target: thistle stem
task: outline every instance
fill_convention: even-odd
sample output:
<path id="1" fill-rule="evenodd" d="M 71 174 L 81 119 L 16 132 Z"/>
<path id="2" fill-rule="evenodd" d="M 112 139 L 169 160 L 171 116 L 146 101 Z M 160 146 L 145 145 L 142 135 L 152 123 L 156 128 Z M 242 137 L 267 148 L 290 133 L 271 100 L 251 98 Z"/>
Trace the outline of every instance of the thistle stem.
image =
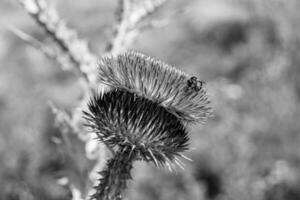
<path id="1" fill-rule="evenodd" d="M 100 183 L 95 187 L 96 193 L 90 199 L 97 200 L 122 200 L 122 192 L 126 189 L 127 185 L 127 180 L 131 179 L 130 170 L 131 172 L 133 162 L 136 158 L 135 153 L 131 152 L 130 148 L 125 147 L 119 149 L 116 153 L 114 157 L 109 160 L 105 169 L 99 173 L 102 177 L 99 179 Z"/>

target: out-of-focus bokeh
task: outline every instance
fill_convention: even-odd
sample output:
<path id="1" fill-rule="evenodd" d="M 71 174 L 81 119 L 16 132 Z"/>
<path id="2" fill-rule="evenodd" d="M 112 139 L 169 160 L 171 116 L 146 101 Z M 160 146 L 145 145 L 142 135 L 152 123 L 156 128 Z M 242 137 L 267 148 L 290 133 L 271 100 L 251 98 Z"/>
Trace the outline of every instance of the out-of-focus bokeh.
<path id="1" fill-rule="evenodd" d="M 193 161 L 185 161 L 185 171 L 179 168 L 175 174 L 141 163 L 134 164 L 133 177 L 125 194 L 130 200 L 212 200 L 216 199 L 233 200 L 300 200 L 300 29 L 300 0 L 192 0 L 188 1 L 170 0 L 150 18 L 167 20 L 166 26 L 142 32 L 129 48 L 161 59 L 207 82 L 206 86 L 214 109 L 214 116 L 203 125 L 194 125 L 190 130 L 192 149 L 187 154 Z M 25 43 L 9 31 L 8 26 L 15 26 L 25 31 L 39 40 L 48 43 L 52 41 L 18 3 L 11 0 L 1 0 L 0 5 L 0 178 L 0 200 L 51 200 L 68 199 L 69 192 L 57 178 L 72 172 L 76 176 L 76 170 L 86 163 L 81 159 L 70 161 L 66 154 L 53 140 L 59 131 L 54 125 L 54 120 L 49 108 L 49 102 L 54 103 L 68 112 L 76 108 L 83 89 L 76 74 L 63 70 L 39 51 Z M 81 37 L 89 41 L 89 46 L 99 57 L 110 39 L 115 18 L 116 1 L 108 0 L 62 0 L 48 2 L 57 9 L 61 17 L 67 20 L 69 26 L 77 30 Z"/>

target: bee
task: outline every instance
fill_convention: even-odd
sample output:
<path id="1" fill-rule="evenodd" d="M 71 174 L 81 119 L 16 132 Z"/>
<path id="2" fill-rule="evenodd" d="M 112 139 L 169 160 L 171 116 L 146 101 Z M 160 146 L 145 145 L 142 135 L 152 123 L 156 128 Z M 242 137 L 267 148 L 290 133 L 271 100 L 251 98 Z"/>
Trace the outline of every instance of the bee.
<path id="1" fill-rule="evenodd" d="M 200 91 L 205 83 L 204 81 L 201 81 L 196 78 L 198 77 L 192 76 L 191 78 L 187 80 L 187 88 L 188 90 L 192 90 L 197 92 Z"/>

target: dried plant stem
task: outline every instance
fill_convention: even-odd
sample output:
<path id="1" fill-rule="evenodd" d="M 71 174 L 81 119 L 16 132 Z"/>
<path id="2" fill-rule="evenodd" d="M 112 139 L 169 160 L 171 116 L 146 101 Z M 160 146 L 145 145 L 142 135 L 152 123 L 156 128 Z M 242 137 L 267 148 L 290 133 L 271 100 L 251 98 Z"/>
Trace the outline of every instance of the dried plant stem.
<path id="1" fill-rule="evenodd" d="M 148 0 L 137 2 L 133 0 L 119 0 L 117 18 L 117 25 L 115 30 L 114 30 L 112 39 L 107 45 L 106 49 L 106 53 L 117 54 L 123 52 L 125 48 L 126 44 L 128 44 L 138 35 L 139 29 L 138 23 L 146 17 L 156 11 L 162 4 L 166 2 L 166 0 L 156 0 L 148 1 Z"/>
<path id="2" fill-rule="evenodd" d="M 130 1 L 126 0 L 119 0 L 119 3 L 117 16 L 117 23 L 116 28 L 113 33 L 113 38 L 108 44 L 106 48 L 106 50 L 107 52 L 116 53 L 122 49 L 122 46 L 126 37 L 126 34 L 129 24 L 128 18 L 130 6 Z"/>
<path id="3" fill-rule="evenodd" d="M 96 65 L 97 61 L 96 56 L 92 54 L 89 50 L 85 41 L 79 39 L 77 32 L 73 30 L 66 26 L 65 22 L 59 18 L 57 12 L 53 9 L 48 6 L 45 0 L 18 0 L 21 4 L 26 10 L 35 20 L 47 33 L 63 51 L 69 55 L 71 61 L 82 76 L 89 84 L 95 83 L 97 78 L 95 74 L 96 74 Z"/>
<path id="4" fill-rule="evenodd" d="M 143 0 L 142 6 L 138 6 L 140 7 L 132 14 L 131 18 L 131 22 L 133 26 L 137 26 L 135 25 L 137 24 L 145 18 L 153 13 L 167 1 L 168 0 L 145 0 L 144 2 Z"/>
<path id="5" fill-rule="evenodd" d="M 24 41 L 40 51 L 50 59 L 55 61 L 56 62 L 60 65 L 62 69 L 68 69 L 69 67 L 67 64 L 66 59 L 57 52 L 43 43 L 33 37 L 21 30 L 13 26 L 8 26 L 7 29 L 13 33 L 15 35 Z"/>

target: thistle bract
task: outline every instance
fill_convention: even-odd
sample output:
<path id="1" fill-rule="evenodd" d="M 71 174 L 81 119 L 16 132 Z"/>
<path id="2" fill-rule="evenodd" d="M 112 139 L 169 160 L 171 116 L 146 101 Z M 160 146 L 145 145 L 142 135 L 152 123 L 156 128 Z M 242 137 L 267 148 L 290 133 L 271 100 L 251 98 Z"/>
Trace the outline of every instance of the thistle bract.
<path id="1" fill-rule="evenodd" d="M 92 132 L 95 132 L 100 140 L 112 148 L 130 149 L 130 153 L 136 155 L 137 159 L 152 161 L 158 166 L 171 165 L 176 156 L 181 156 L 181 153 L 187 149 L 188 141 L 187 133 L 182 123 L 177 117 L 170 113 L 163 107 L 152 101 L 125 90 L 116 89 L 102 95 L 94 96 L 88 104 L 88 111 L 83 113 L 88 121 L 87 126 L 90 127 Z"/>
<path id="2" fill-rule="evenodd" d="M 132 52 L 128 52 L 121 55 L 104 57 L 101 61 L 99 67 L 99 78 L 102 83 L 117 88 L 123 88 L 153 101 L 161 105 L 181 120 L 189 122 L 203 121 L 210 115 L 211 110 L 204 86 L 197 90 L 190 89 L 188 85 L 189 75 L 161 61 L 146 56 L 140 53 Z"/>

